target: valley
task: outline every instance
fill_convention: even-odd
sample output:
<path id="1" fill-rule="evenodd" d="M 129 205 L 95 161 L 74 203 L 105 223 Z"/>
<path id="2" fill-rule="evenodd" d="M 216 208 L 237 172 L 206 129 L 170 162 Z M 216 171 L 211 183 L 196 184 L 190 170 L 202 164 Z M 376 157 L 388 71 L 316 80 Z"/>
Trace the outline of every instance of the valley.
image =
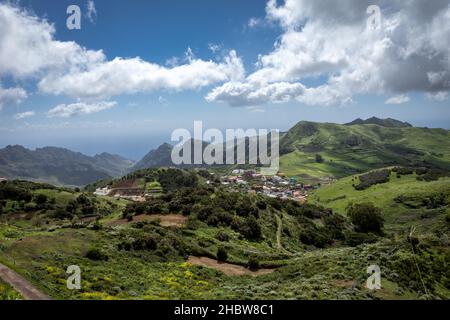
<path id="1" fill-rule="evenodd" d="M 449 299 L 450 182 L 447 150 L 441 149 L 449 132 L 431 131 L 404 126 L 388 128 L 375 124 L 325 125 L 301 123 L 282 137 L 283 153 L 279 175 L 262 176 L 255 167 L 177 168 L 169 166 L 141 168 L 116 178 L 108 177 L 80 188 L 14 179 L 3 179 L 0 183 L 0 263 L 8 267 L 53 299 L 150 299 L 415 299 Z M 370 290 L 365 286 L 367 266 L 376 264 L 381 267 L 381 290 Z M 68 265 L 80 266 L 81 273 L 81 290 L 69 290 L 66 285 Z M 400 149 L 386 146 L 385 142 L 403 141 L 395 130 L 408 138 L 412 131 L 417 137 L 413 145 Z M 4 279 L 0 284 L 0 299 L 24 299 Z M 349 134 L 358 132 L 364 139 L 346 146 Z M 298 131 L 307 137 L 295 139 L 293 134 Z M 380 134 L 390 134 L 390 140 L 380 138 Z"/>

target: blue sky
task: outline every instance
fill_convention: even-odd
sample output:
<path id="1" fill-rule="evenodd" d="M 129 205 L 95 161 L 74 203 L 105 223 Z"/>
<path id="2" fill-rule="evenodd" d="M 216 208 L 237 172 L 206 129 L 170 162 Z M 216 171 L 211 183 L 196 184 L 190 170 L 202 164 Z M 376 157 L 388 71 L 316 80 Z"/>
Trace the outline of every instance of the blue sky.
<path id="1" fill-rule="evenodd" d="M 170 140 L 170 133 L 177 128 L 192 128 L 194 120 L 203 120 L 205 128 L 261 128 L 286 130 L 301 120 L 344 123 L 357 118 L 392 117 L 420 126 L 450 128 L 450 112 L 446 86 L 447 66 L 428 61 L 423 62 L 428 75 L 433 74 L 445 84 L 431 88 L 416 81 L 410 84 L 408 79 L 398 79 L 393 83 L 406 82 L 405 88 L 389 84 L 393 75 L 386 71 L 366 81 L 358 82 L 352 78 L 359 70 L 319 50 L 328 43 L 333 43 L 328 52 L 340 52 L 348 49 L 349 44 L 342 48 L 326 37 L 328 24 L 322 23 L 314 8 L 308 8 L 310 17 L 291 16 L 282 10 L 284 6 L 294 12 L 296 8 L 280 1 L 270 9 L 266 0 L 127 1 L 111 0 L 98 0 L 94 2 L 96 14 L 88 19 L 88 1 L 22 0 L 2 17 L 11 27 L 11 34 L 16 32 L 25 39 L 10 51 L 34 40 L 25 35 L 29 16 L 37 20 L 39 25 L 53 24 L 55 30 L 47 44 L 74 42 L 78 48 L 84 48 L 90 52 L 102 51 L 104 56 L 99 60 L 87 58 L 71 47 L 69 55 L 74 58 L 63 66 L 43 62 L 33 63 L 28 59 L 9 71 L 7 61 L 0 61 L 0 90 L 4 89 L 4 103 L 0 92 L 0 147 L 17 143 L 32 148 L 50 145 L 64 147 L 89 154 L 106 151 L 137 159 L 161 143 Z M 111 91 L 109 82 L 94 81 L 84 88 L 75 83 L 81 76 L 96 76 L 106 68 L 100 79 L 124 72 L 109 63 L 119 56 L 137 70 L 130 76 L 131 82 L 152 64 L 171 74 L 161 80 L 165 85 L 159 85 L 157 80 L 147 79 L 124 91 L 119 87 Z M 79 5 L 82 11 L 81 30 L 68 30 L 66 26 L 66 8 L 73 3 Z M 316 38 L 324 37 L 322 45 L 305 45 L 299 37 L 308 37 L 309 25 L 316 28 Z M 350 50 L 344 54 L 348 60 L 363 61 L 372 59 Z M 188 82 L 194 82 L 202 72 L 212 72 L 201 84 L 191 87 Z M 55 60 L 66 55 L 52 54 L 53 49 L 39 48 L 38 55 L 42 52 Z M 97 86 L 106 88 L 97 96 L 82 94 Z M 173 68 L 186 65 L 191 66 L 185 73 L 171 73 Z M 233 50 L 237 56 L 231 67 L 225 62 Z M 64 113 L 73 104 L 79 104 L 77 113 Z M 444 5 L 436 9 L 435 19 L 439 19 L 439 12 L 449 9 Z M 267 94 L 268 90 L 283 90 L 281 95 Z M 440 54 L 448 55 L 448 49 L 436 47 Z M 180 84 L 177 77 L 186 75 L 187 81 Z M 62 77 L 72 87 L 60 84 Z M 0 1 L 1 5 L 12 7 L 6 1 Z M 90 61 L 78 64 L 80 57 Z M 36 50 L 32 44 L 24 50 Z M 297 59 L 303 63 L 291 66 Z M 29 62 L 31 67 L 20 69 Z M 356 29 L 360 24 L 352 21 Z M 361 12 L 362 20 L 368 18 Z M 48 79 L 42 86 L 41 79 Z M 296 22 L 295 28 L 288 25 Z M 205 66 L 200 68 L 195 61 Z"/>

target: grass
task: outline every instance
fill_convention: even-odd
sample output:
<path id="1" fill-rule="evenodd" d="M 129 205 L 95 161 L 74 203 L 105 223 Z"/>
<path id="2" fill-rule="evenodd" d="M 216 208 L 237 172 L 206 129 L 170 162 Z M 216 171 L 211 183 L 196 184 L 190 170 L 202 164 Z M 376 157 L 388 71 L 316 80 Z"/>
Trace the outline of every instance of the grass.
<path id="1" fill-rule="evenodd" d="M 413 128 L 390 128 L 373 125 L 355 125 L 349 126 L 327 123 L 301 122 L 295 126 L 281 139 L 280 146 L 282 153 L 280 161 L 281 171 L 287 175 L 303 178 L 307 182 L 314 182 L 326 177 L 342 178 L 353 174 L 360 173 L 394 164 L 401 165 L 406 165 L 413 161 L 426 161 L 444 169 L 450 170 L 450 131 L 441 129 Z M 326 160 L 322 163 L 315 163 L 315 154 L 320 154 Z"/>
<path id="2" fill-rule="evenodd" d="M 8 284 L 4 282 L 0 279 L 0 300 L 22 300 L 23 298 L 20 293 L 17 292 L 13 287 Z"/>
<path id="3" fill-rule="evenodd" d="M 425 228 L 430 224 L 428 220 L 432 222 L 440 222 L 445 214 L 432 214 L 430 219 L 423 219 L 424 214 L 436 211 L 425 208 L 411 209 L 400 203 L 393 200 L 400 196 L 427 198 L 436 194 L 443 193 L 450 194 L 450 178 L 442 178 L 436 181 L 428 182 L 418 181 L 415 174 L 404 176 L 397 178 L 395 173 L 392 173 L 389 182 L 372 186 L 366 190 L 358 191 L 351 185 L 357 184 L 357 176 L 352 176 L 342 179 L 335 183 L 317 190 L 310 196 L 309 201 L 313 203 L 320 204 L 330 208 L 341 214 L 345 214 L 347 206 L 351 203 L 372 202 L 383 210 L 383 214 L 387 222 L 388 227 L 396 228 L 402 225 L 405 229 L 414 224 L 419 224 L 419 227 Z"/>
<path id="4" fill-rule="evenodd" d="M 412 209 L 393 200 L 399 196 L 426 198 L 442 192 L 449 194 L 450 177 L 431 182 L 417 181 L 415 175 L 397 177 L 393 174 L 388 183 L 373 186 L 363 191 L 356 191 L 352 186 L 356 177 L 349 177 L 314 192 L 309 201 L 329 207 L 341 214 L 345 214 L 345 208 L 351 202 L 372 201 L 383 209 L 387 234 L 376 243 L 347 248 L 338 242 L 323 250 L 303 244 L 299 239 L 305 225 L 286 209 L 276 210 L 270 205 L 258 212 L 262 236 L 259 240 L 249 241 L 229 227 L 212 227 L 197 219 L 192 213 L 185 228 L 179 229 L 161 227 L 156 223 L 131 223 L 113 227 L 110 222 L 121 218 L 122 212 L 128 201 L 105 197 L 95 197 L 96 206 L 106 212 L 99 221 L 102 227 L 95 229 L 88 225 L 73 227 L 68 220 L 50 220 L 48 224 L 35 225 L 30 218 L 17 213 L 0 216 L 0 261 L 12 268 L 55 299 L 415 299 L 427 297 L 449 299 L 448 278 L 448 232 L 444 218 L 449 208 L 428 209 L 423 207 Z M 262 268 L 277 267 L 273 273 L 256 277 L 248 276 L 227 276 L 215 270 L 186 263 L 186 256 L 206 256 L 214 259 L 218 246 L 224 246 L 229 254 L 227 262 L 245 266 L 251 258 L 257 258 Z M 369 264 L 378 264 L 382 271 L 382 290 L 373 292 L 365 288 L 366 271 Z M 81 266 L 82 289 L 73 291 L 66 288 L 66 270 L 69 265 Z M 119 245 L 148 237 L 157 238 L 157 249 L 120 249 Z M 44 193 L 59 204 L 75 198 L 80 194 L 59 190 L 40 189 L 33 192 Z M 419 242 L 414 252 L 403 232 L 412 225 L 418 225 Z M 94 261 L 87 258 L 85 253 L 91 248 L 96 248 L 109 257 L 107 261 Z M 221 242 L 216 237 L 219 232 L 227 234 L 229 239 Z M 318 224 L 324 222 L 317 217 L 309 221 Z M 282 249 L 276 244 L 279 237 Z M 0 300 L 3 286 L 0 282 Z M 419 276 L 417 265 L 421 271 Z"/>

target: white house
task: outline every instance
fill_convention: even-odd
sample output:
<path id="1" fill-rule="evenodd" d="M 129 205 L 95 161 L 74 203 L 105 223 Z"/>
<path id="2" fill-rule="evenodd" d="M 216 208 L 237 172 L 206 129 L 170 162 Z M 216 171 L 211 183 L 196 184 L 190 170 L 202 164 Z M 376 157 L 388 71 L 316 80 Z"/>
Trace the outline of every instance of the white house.
<path id="1" fill-rule="evenodd" d="M 94 193 L 95 195 L 100 196 L 107 196 L 110 192 L 111 190 L 108 185 L 107 187 L 101 188 L 97 188 L 95 192 Z"/>

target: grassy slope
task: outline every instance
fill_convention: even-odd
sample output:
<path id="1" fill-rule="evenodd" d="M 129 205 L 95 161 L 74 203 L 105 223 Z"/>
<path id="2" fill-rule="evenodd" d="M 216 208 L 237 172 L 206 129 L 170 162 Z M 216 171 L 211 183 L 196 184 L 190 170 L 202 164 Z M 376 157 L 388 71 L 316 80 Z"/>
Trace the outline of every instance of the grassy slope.
<path id="1" fill-rule="evenodd" d="M 336 248 L 299 253 L 286 260 L 284 265 L 272 274 L 254 278 L 250 276 L 226 276 L 214 270 L 190 265 L 181 258 L 168 262 L 157 262 L 149 253 L 143 252 L 130 253 L 116 250 L 114 244 L 119 234 L 119 231 L 92 231 L 84 230 L 58 230 L 54 232 L 26 237 L 9 245 L 0 256 L 0 261 L 11 264 L 11 260 L 5 257 L 15 258 L 14 268 L 54 298 L 63 299 L 368 299 L 372 298 L 395 299 L 418 299 L 417 293 L 400 288 L 390 276 L 384 277 L 382 281 L 383 289 L 373 293 L 364 288 L 365 272 L 368 263 L 388 263 L 382 259 L 390 260 L 389 254 L 393 256 L 397 254 L 389 243 L 349 248 Z M 79 265 L 82 270 L 82 292 L 66 290 L 65 283 L 67 276 L 64 268 L 71 264 Z M 95 243 L 111 256 L 108 261 L 94 262 L 83 257 L 87 248 Z M 230 246 L 235 247 L 231 259 L 240 249 L 255 251 L 270 249 L 263 244 L 241 243 L 231 240 Z M 194 238 L 201 237 L 205 242 L 213 241 L 212 230 L 199 230 Z M 359 290 L 352 290 L 353 285 L 358 286 Z M 442 295 L 449 294 L 444 291 Z"/>
<path id="2" fill-rule="evenodd" d="M 375 125 L 357 125 L 349 126 L 327 123 L 323 124 L 307 122 L 300 122 L 287 133 L 281 141 L 281 170 L 284 174 L 299 176 L 305 178 L 317 178 L 329 176 L 340 178 L 353 174 L 368 171 L 375 168 L 384 167 L 393 163 L 400 164 L 406 164 L 411 160 L 425 160 L 450 170 L 450 132 L 442 129 L 412 128 L 388 128 Z M 315 156 L 318 152 L 325 158 L 325 163 L 315 163 Z"/>
<path id="3" fill-rule="evenodd" d="M 319 203 L 327 207 L 331 208 L 338 213 L 345 214 L 346 208 L 350 203 L 367 202 L 372 202 L 377 206 L 383 209 L 383 213 L 387 222 L 387 228 L 395 228 L 399 226 L 406 227 L 416 223 L 421 227 L 426 227 L 429 223 L 429 219 L 423 219 L 424 214 L 429 213 L 429 217 L 432 221 L 436 220 L 442 220 L 445 215 L 439 215 L 439 210 L 429 210 L 425 208 L 415 209 L 411 209 L 393 200 L 400 195 L 411 196 L 428 197 L 442 192 L 450 195 L 450 178 L 442 178 L 437 181 L 427 182 L 416 180 L 416 175 L 410 175 L 397 178 L 395 174 L 391 174 L 390 181 L 387 183 L 375 185 L 366 190 L 358 191 L 353 188 L 352 184 L 357 183 L 357 176 L 352 176 L 344 178 L 333 184 L 322 188 L 314 192 L 311 196 L 309 201 L 313 203 Z"/>
<path id="4" fill-rule="evenodd" d="M 282 251 L 277 246 L 277 230 L 276 215 L 269 209 L 261 213 L 261 221 L 265 241 L 255 242 L 246 241 L 227 227 L 226 232 L 231 235 L 230 241 L 224 244 L 228 247 L 230 263 L 245 263 L 250 255 L 257 255 L 264 266 L 275 262 L 281 266 L 272 274 L 254 278 L 250 276 L 230 277 L 210 269 L 186 264 L 182 256 L 175 256 L 167 262 L 161 261 L 150 252 L 140 251 L 125 252 L 117 249 L 119 241 L 135 237 L 142 232 L 127 225 L 105 228 L 99 231 L 85 229 L 57 229 L 52 231 L 51 225 L 35 228 L 30 221 L 19 220 L 0 225 L 0 261 L 13 268 L 53 297 L 61 299 L 268 299 L 366 299 L 374 298 L 395 299 L 419 299 L 420 293 L 400 287 L 396 277 L 403 264 L 411 265 L 414 261 L 406 243 L 385 239 L 380 243 L 352 248 L 333 248 L 309 251 L 299 242 L 298 228 L 291 217 L 285 213 L 280 214 L 283 225 L 281 236 Z M 366 191 L 356 192 L 351 186 L 351 177 L 343 179 L 330 187 L 325 187 L 312 196 L 311 201 L 318 201 L 342 213 L 348 200 L 376 200 L 385 210 L 389 226 L 402 225 L 395 218 L 412 211 L 394 207 L 392 199 L 397 195 L 414 193 L 427 194 L 448 190 L 448 178 L 433 182 L 418 182 L 413 175 L 398 179 L 393 177 L 389 183 L 372 187 Z M 191 230 L 167 232 L 199 246 L 213 256 L 221 242 L 214 238 L 220 228 L 200 226 Z M 366 277 L 365 270 L 371 262 L 383 266 L 382 290 L 372 293 L 363 287 Z M 65 268 L 73 263 L 82 267 L 82 291 L 70 291 L 65 288 Z M 108 261 L 91 261 L 84 256 L 90 246 L 100 247 L 110 257 Z M 59 202 L 66 202 L 78 194 L 69 195 L 64 191 L 42 189 L 34 192 L 45 193 Z M 101 221 L 105 222 L 121 217 L 118 209 Z M 447 299 L 450 294 L 445 288 L 438 288 L 436 294 Z M 99 196 L 100 203 L 114 201 Z M 413 212 L 414 221 L 418 221 L 419 214 Z M 348 198 L 336 199 L 346 193 Z M 359 290 L 352 290 L 352 285 L 357 285 Z"/>

